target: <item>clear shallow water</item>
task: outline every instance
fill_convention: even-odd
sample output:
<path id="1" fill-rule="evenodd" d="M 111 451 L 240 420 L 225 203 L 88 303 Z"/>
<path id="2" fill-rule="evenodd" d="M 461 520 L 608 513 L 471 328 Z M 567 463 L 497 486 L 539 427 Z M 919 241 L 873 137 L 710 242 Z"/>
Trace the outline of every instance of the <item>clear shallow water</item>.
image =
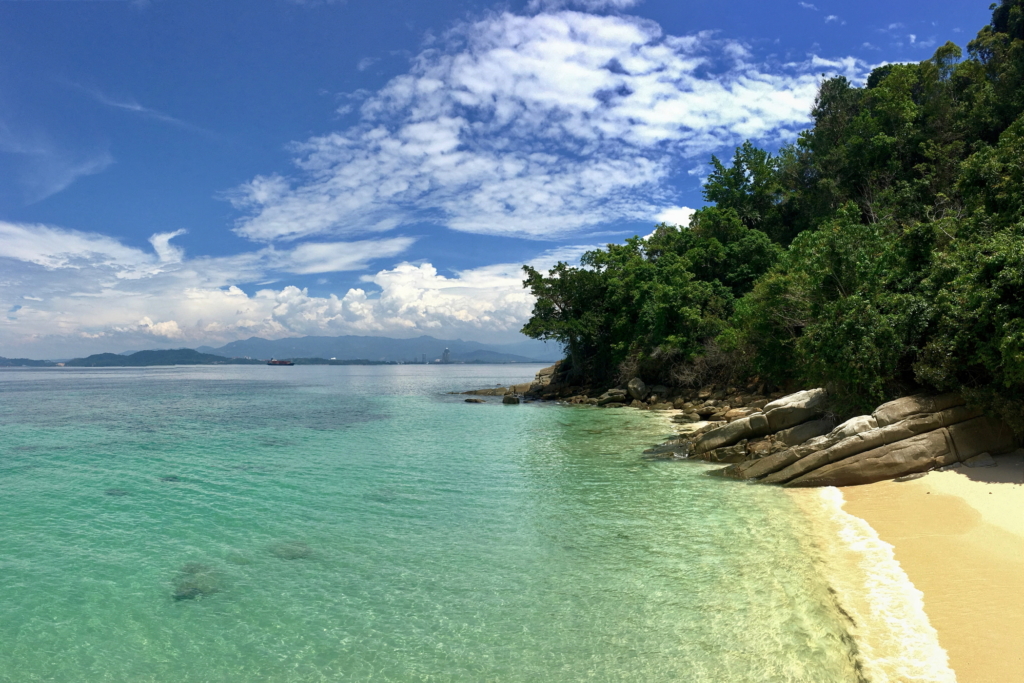
<path id="1" fill-rule="evenodd" d="M 0 681 L 705 681 L 852 681 L 859 676 L 847 624 L 807 548 L 805 518 L 783 491 L 706 478 L 697 464 L 644 462 L 639 453 L 671 431 L 657 413 L 538 405 L 473 405 L 445 392 L 528 379 L 537 368 L 524 366 L 240 367 L 92 370 L 15 370 L 0 372 Z M 198 581 L 209 595 L 176 601 L 174 592 Z"/>

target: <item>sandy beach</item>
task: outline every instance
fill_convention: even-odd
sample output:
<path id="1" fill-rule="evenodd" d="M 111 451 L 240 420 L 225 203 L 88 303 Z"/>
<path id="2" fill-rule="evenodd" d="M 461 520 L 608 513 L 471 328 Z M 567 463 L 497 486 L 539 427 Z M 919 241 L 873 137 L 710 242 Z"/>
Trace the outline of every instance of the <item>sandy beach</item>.
<path id="1" fill-rule="evenodd" d="M 886 482 L 842 489 L 845 511 L 868 522 L 882 540 L 894 547 L 895 558 L 924 597 L 924 609 L 960 683 L 1006 683 L 1024 680 L 1024 449 L 996 459 L 997 467 L 966 468 L 937 472 L 906 482 Z"/>

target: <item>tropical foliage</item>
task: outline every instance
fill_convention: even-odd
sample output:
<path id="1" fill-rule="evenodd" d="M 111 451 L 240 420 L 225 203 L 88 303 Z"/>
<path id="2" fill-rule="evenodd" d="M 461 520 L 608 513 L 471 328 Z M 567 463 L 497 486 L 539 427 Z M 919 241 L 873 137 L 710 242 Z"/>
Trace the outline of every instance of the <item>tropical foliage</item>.
<path id="1" fill-rule="evenodd" d="M 661 382 L 694 381 L 684 367 L 728 354 L 749 375 L 779 386 L 826 384 L 848 410 L 864 409 L 895 395 L 921 388 L 964 391 L 1024 428 L 1024 0 L 1004 0 L 993 8 L 992 20 L 963 51 L 949 42 L 923 63 L 880 66 L 861 87 L 840 76 L 823 82 L 813 110 L 814 125 L 775 155 L 747 143 L 738 148 L 730 164 L 713 157 L 704 193 L 708 206 L 696 212 L 687 228 L 659 224 L 652 235 L 587 253 L 576 268 L 562 263 L 545 275 L 527 266 L 525 284 L 538 298 L 526 335 L 561 341 L 578 384 L 610 384 L 635 371 Z"/>

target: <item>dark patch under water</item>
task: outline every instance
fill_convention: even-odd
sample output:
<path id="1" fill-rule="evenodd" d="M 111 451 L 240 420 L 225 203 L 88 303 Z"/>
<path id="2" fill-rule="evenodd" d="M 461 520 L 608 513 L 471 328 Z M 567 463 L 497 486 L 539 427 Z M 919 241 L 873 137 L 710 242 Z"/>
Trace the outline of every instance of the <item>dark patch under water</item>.
<path id="1" fill-rule="evenodd" d="M 310 557 L 313 552 L 309 545 L 304 542 L 298 541 L 287 541 L 272 545 L 269 550 L 272 555 L 279 558 L 291 560 L 294 559 L 302 559 Z"/>
<path id="2" fill-rule="evenodd" d="M 181 477 L 174 475 L 169 475 L 167 476 L 160 477 L 159 481 L 171 483 L 176 483 L 184 481 Z"/>
<path id="3" fill-rule="evenodd" d="M 201 599 L 220 592 L 222 586 L 220 578 L 216 570 L 204 563 L 187 563 L 180 568 L 176 578 L 172 595 L 176 601 Z"/>
<path id="4" fill-rule="evenodd" d="M 109 488 L 104 491 L 105 495 L 115 497 L 121 497 L 129 495 L 128 491 L 118 488 Z"/>

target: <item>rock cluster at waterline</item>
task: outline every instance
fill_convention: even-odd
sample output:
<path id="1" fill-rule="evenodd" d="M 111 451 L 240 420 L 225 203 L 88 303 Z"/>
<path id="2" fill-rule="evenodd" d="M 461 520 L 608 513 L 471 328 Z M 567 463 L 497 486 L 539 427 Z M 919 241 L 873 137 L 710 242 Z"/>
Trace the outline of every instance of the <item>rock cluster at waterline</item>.
<path id="1" fill-rule="evenodd" d="M 961 395 L 951 394 L 907 396 L 881 405 L 872 414 L 854 417 L 837 426 L 825 389 L 814 388 L 787 395 L 780 393 L 764 395 L 762 387 L 711 389 L 676 393 L 661 385 L 647 386 L 639 377 L 601 393 L 584 394 L 566 384 L 560 363 L 540 371 L 532 383 L 466 392 L 473 395 L 501 396 L 506 403 L 518 403 L 520 398 L 559 399 L 569 404 L 679 411 L 672 419 L 679 424 L 680 437 L 644 452 L 647 457 L 659 459 L 690 459 L 730 465 L 712 473 L 724 477 L 793 487 L 846 486 L 900 478 L 948 466 L 995 466 L 992 456 L 1010 452 L 1021 445 L 1009 426 L 966 405 Z"/>

